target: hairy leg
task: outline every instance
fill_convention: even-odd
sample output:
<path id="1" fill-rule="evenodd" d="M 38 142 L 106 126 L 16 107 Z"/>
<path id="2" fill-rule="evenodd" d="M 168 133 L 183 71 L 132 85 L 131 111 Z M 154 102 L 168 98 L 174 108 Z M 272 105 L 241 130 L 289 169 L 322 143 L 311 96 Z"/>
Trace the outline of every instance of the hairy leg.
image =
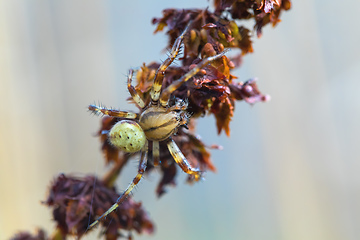
<path id="1" fill-rule="evenodd" d="M 226 50 L 225 50 L 219 54 L 203 59 L 203 60 L 187 73 L 179 79 L 175 81 L 165 89 L 162 92 L 160 98 L 160 104 L 163 106 L 167 106 L 171 93 L 172 93 L 177 89 L 185 82 L 198 73 L 200 70 L 211 62 L 223 56 L 228 51 Z"/>
<path id="2" fill-rule="evenodd" d="M 133 99 L 140 108 L 144 108 L 145 107 L 145 103 L 144 102 L 136 91 L 134 87 L 134 86 L 131 85 L 133 74 L 133 69 L 130 69 L 129 72 L 129 74 L 127 82 L 127 86 L 128 90 L 130 93 Z"/>
<path id="3" fill-rule="evenodd" d="M 185 173 L 189 174 L 194 176 L 196 181 L 198 181 L 201 177 L 201 171 L 198 169 L 192 167 L 187 160 L 179 148 L 174 141 L 170 138 L 170 139 L 167 143 L 167 144 L 169 151 L 177 164 L 178 164 Z"/>
<path id="4" fill-rule="evenodd" d="M 88 109 L 94 113 L 97 114 L 102 114 L 115 117 L 119 117 L 131 119 L 136 119 L 139 117 L 138 114 L 130 112 L 125 111 L 121 111 L 98 106 L 94 105 L 89 105 Z"/>
<path id="5" fill-rule="evenodd" d="M 135 186 L 138 184 L 142 177 L 144 172 L 145 172 L 147 162 L 148 144 L 146 143 L 142 151 L 139 164 L 138 172 L 132 182 L 127 188 L 123 194 L 118 198 L 115 204 L 111 207 L 101 216 L 88 226 L 88 229 L 90 229 L 96 225 L 103 219 L 105 218 L 111 213 L 118 208 L 121 203 L 127 198 Z"/>
<path id="6" fill-rule="evenodd" d="M 165 71 L 174 60 L 178 54 L 179 53 L 181 44 L 188 29 L 191 23 L 189 23 L 182 33 L 175 41 L 169 56 L 160 66 L 156 72 L 150 94 L 152 102 L 152 103 L 157 102 L 159 98 L 163 80 L 165 73 Z"/>

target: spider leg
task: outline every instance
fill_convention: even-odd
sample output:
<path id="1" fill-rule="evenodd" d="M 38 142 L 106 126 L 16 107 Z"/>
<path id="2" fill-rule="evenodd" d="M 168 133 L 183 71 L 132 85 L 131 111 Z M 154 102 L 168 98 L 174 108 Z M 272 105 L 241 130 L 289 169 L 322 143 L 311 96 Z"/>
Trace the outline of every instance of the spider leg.
<path id="1" fill-rule="evenodd" d="M 177 145 L 173 140 L 174 139 L 168 138 L 171 140 L 167 142 L 167 144 L 169 151 L 177 164 L 178 164 L 185 173 L 190 174 L 194 176 L 196 181 L 198 181 L 201 177 L 201 172 L 199 169 L 195 168 L 192 167 L 187 160 Z"/>
<path id="2" fill-rule="evenodd" d="M 145 107 L 145 103 L 144 102 L 139 95 L 135 89 L 134 86 L 131 85 L 133 74 L 133 69 L 130 69 L 129 72 L 129 74 L 127 82 L 127 86 L 128 90 L 130 93 L 133 99 L 137 104 L 140 108 L 144 108 Z"/>
<path id="3" fill-rule="evenodd" d="M 89 224 L 88 229 L 90 229 L 96 225 L 103 219 L 104 219 L 111 213 L 118 208 L 121 203 L 126 199 L 133 189 L 139 182 L 141 180 L 142 176 L 145 171 L 147 163 L 148 143 L 147 145 L 147 141 L 141 153 L 141 155 L 137 174 L 130 185 L 127 188 L 123 194 L 117 199 L 116 203 L 111 206 L 106 212 L 97 219 L 90 225 Z"/>
<path id="4" fill-rule="evenodd" d="M 192 69 L 187 73 L 184 75 L 179 79 L 175 81 L 162 91 L 160 98 L 160 104 L 164 107 L 168 105 L 168 103 L 171 93 L 172 93 L 177 89 L 185 82 L 198 73 L 200 70 L 211 62 L 223 56 L 229 50 L 225 50 L 219 54 L 209 57 L 204 59 Z"/>
<path id="5" fill-rule="evenodd" d="M 157 70 L 154 79 L 153 85 L 152 85 L 150 94 L 152 103 L 154 103 L 158 101 L 160 94 L 163 80 L 165 73 L 165 71 L 174 60 L 179 53 L 181 44 L 187 31 L 189 27 L 190 23 L 189 23 L 182 33 L 175 41 L 172 48 L 169 56 L 160 66 Z"/>
<path id="6" fill-rule="evenodd" d="M 157 141 L 153 141 L 153 151 L 152 149 L 153 157 L 153 162 L 154 166 L 155 166 L 159 165 L 160 161 L 160 152 L 159 148 L 160 150 L 159 142 Z"/>
<path id="7" fill-rule="evenodd" d="M 115 117 L 119 117 L 131 119 L 136 119 L 139 117 L 138 114 L 130 112 L 125 111 L 121 111 L 113 109 L 109 109 L 104 107 L 93 105 L 89 105 L 88 109 L 94 113 L 95 114 L 102 114 Z"/>

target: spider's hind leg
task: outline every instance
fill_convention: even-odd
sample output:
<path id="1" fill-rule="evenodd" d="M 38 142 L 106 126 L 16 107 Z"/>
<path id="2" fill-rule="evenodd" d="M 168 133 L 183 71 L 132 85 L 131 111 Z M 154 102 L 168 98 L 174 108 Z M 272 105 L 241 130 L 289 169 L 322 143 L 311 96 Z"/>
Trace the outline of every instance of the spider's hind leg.
<path id="1" fill-rule="evenodd" d="M 147 164 L 148 145 L 147 141 L 141 153 L 141 155 L 137 174 L 133 180 L 122 195 L 117 199 L 116 203 L 111 206 L 106 212 L 97 219 L 90 225 L 89 225 L 88 229 L 90 229 L 99 223 L 101 220 L 106 218 L 109 214 L 116 210 L 119 206 L 129 195 L 135 186 L 138 184 L 142 177 L 145 171 Z"/>
<path id="2" fill-rule="evenodd" d="M 192 175 L 195 179 L 197 181 L 201 179 L 201 175 L 202 173 L 199 169 L 195 168 L 192 167 L 187 160 L 175 142 L 170 138 L 167 144 L 169 151 L 174 159 L 175 161 L 185 173 Z"/>

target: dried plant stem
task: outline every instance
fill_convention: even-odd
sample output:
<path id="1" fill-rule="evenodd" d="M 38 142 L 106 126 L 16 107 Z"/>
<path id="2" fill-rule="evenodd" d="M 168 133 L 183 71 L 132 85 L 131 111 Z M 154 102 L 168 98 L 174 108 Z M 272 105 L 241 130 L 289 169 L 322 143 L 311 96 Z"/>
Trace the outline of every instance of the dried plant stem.
<path id="1" fill-rule="evenodd" d="M 102 179 L 103 184 L 110 188 L 113 187 L 116 180 L 120 174 L 120 173 L 123 168 L 127 163 L 130 158 L 130 155 L 124 155 L 121 161 L 118 161 L 114 164 L 112 169 L 107 173 L 105 175 Z"/>

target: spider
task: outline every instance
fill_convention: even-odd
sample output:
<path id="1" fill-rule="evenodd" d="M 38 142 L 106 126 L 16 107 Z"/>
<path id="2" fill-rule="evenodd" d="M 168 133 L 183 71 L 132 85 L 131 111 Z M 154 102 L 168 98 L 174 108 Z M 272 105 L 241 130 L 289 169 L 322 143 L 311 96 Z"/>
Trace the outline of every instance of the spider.
<path id="1" fill-rule="evenodd" d="M 221 52 L 221 53 L 204 59 L 187 73 L 177 80 L 161 91 L 163 81 L 166 70 L 175 59 L 179 53 L 182 42 L 189 27 L 188 25 L 177 39 L 176 39 L 168 57 L 159 67 L 156 72 L 150 92 L 151 101 L 146 105 L 144 101 L 137 93 L 132 83 L 133 70 L 131 69 L 128 76 L 127 85 L 128 90 L 136 104 L 141 108 L 141 113 L 126 112 L 93 105 L 89 105 L 89 110 L 93 112 L 114 117 L 126 118 L 118 122 L 106 133 L 111 144 L 115 147 L 130 153 L 141 152 L 138 173 L 128 187 L 112 206 L 102 215 L 91 224 L 88 229 L 93 227 L 117 208 L 128 196 L 141 179 L 145 171 L 147 164 L 148 142 L 152 142 L 152 148 L 154 165 L 159 165 L 159 141 L 165 141 L 169 151 L 175 161 L 185 173 L 192 175 L 197 182 L 201 178 L 201 174 L 200 170 L 191 166 L 171 136 L 176 133 L 178 128 L 186 124 L 191 116 L 186 112 L 187 106 L 187 102 L 179 99 L 170 107 L 169 100 L 172 93 L 192 77 L 197 74 L 200 70 L 211 62 L 223 56 L 226 51 Z"/>

